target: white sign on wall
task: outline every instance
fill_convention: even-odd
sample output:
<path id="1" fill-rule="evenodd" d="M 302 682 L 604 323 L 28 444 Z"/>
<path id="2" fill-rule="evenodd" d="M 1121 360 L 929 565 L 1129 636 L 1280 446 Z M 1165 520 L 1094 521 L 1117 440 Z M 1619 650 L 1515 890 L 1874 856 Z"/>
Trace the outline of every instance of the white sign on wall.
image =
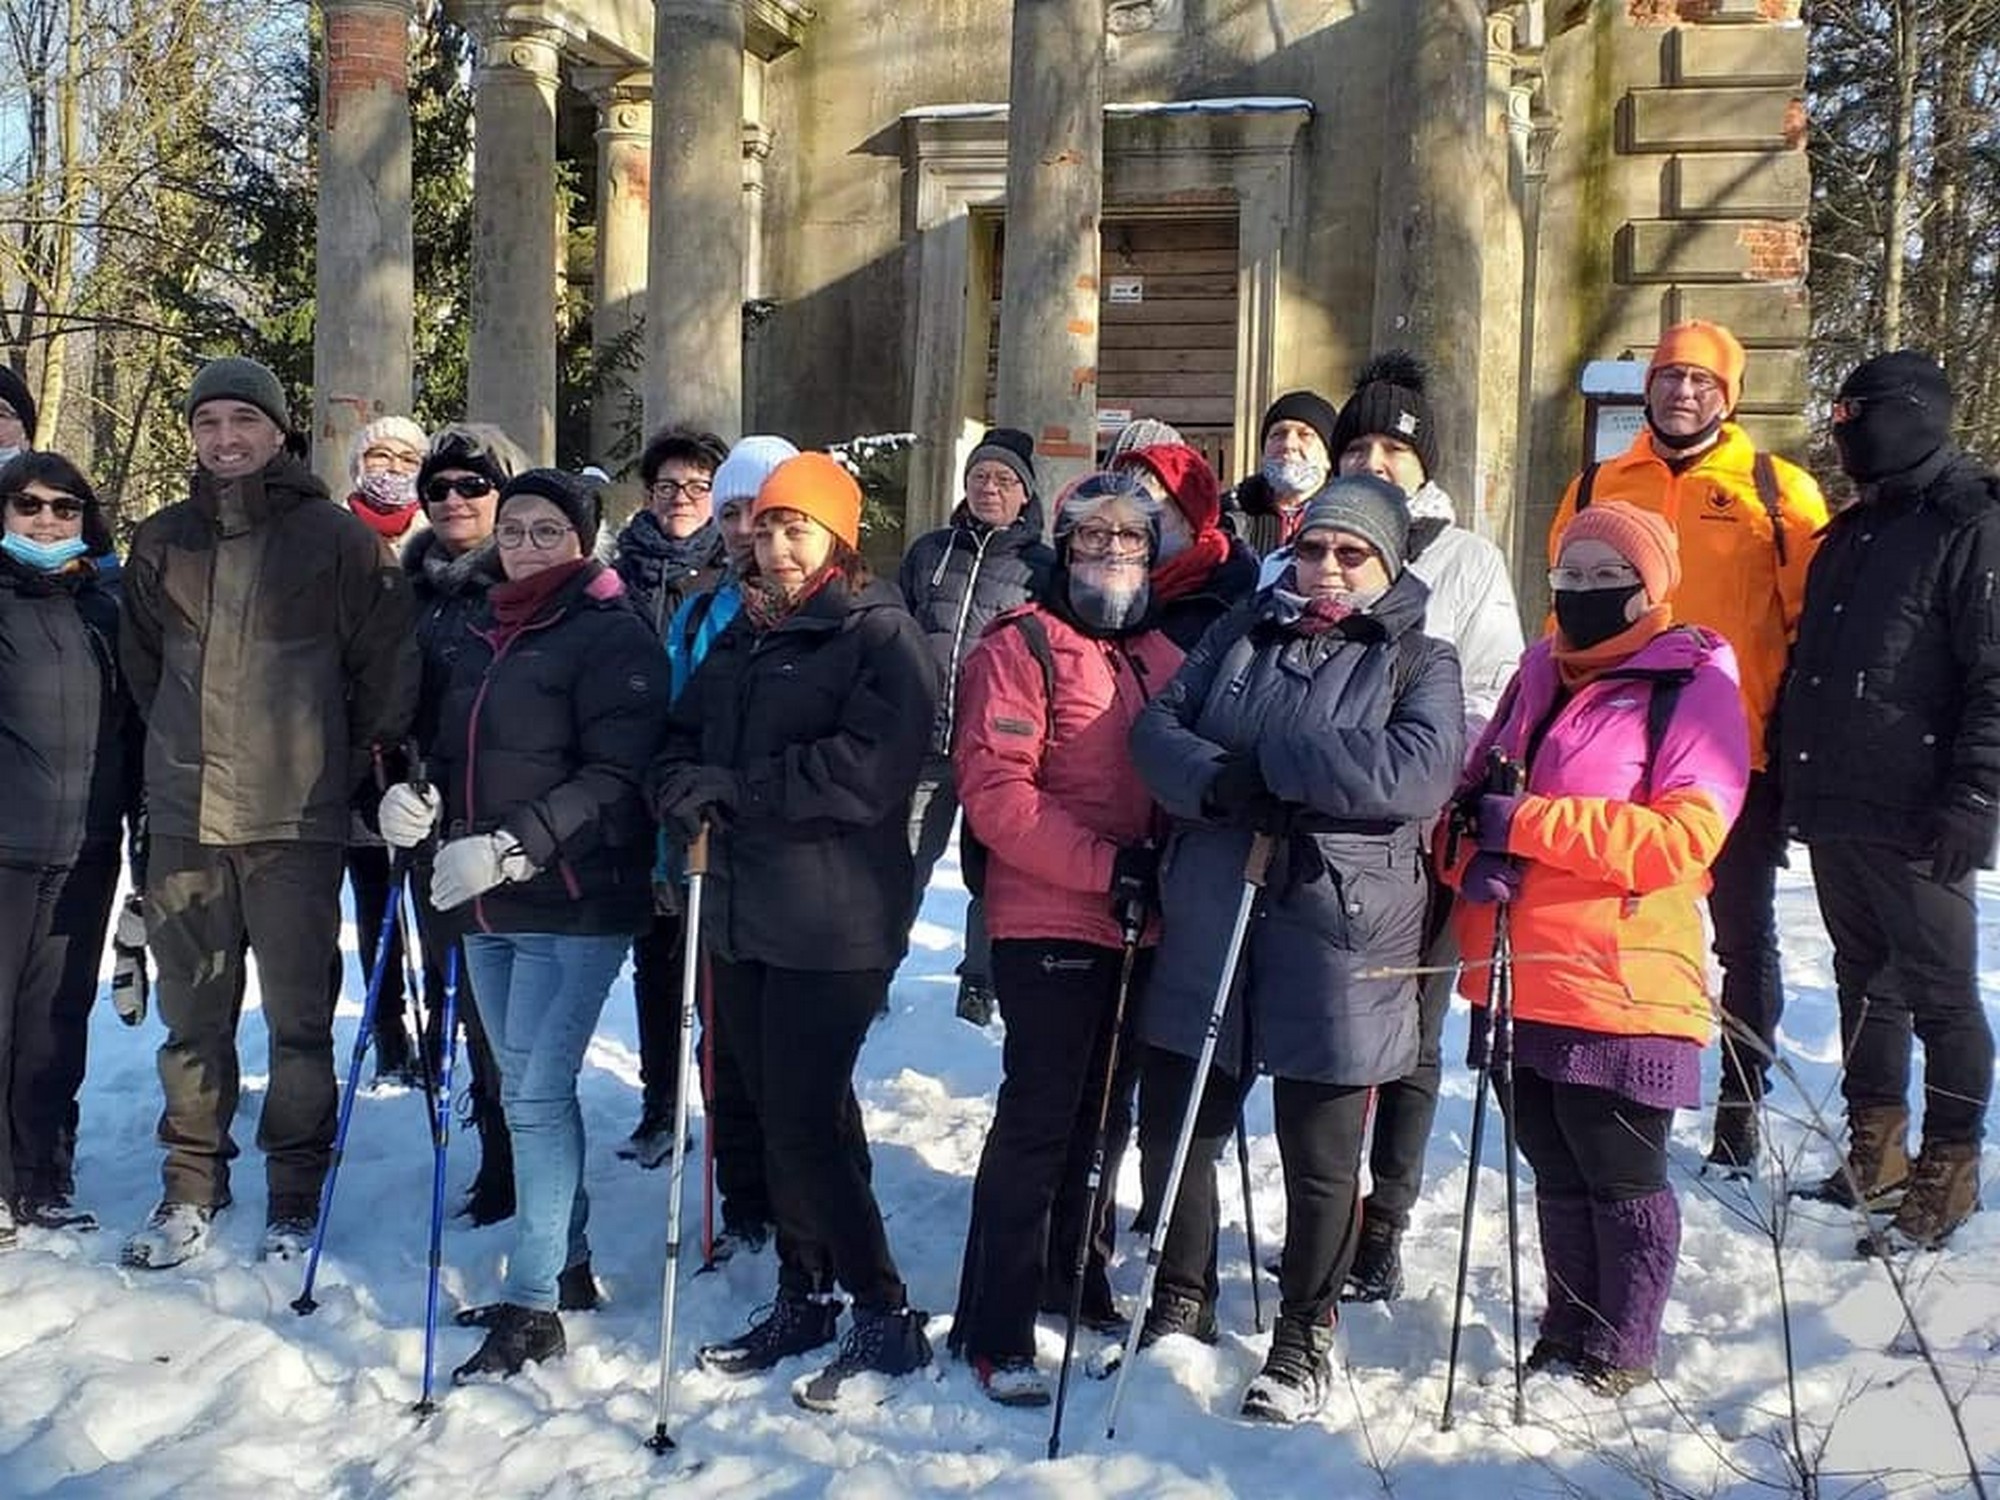
<path id="1" fill-rule="evenodd" d="M 1110 277 L 1107 286 L 1107 300 L 1110 305 L 1141 305 L 1144 299 L 1143 277 Z"/>

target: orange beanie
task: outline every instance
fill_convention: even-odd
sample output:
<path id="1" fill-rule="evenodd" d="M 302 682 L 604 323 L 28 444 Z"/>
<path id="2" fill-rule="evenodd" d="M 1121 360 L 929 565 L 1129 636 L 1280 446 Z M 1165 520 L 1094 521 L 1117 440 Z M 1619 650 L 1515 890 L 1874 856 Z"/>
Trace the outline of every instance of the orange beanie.
<path id="1" fill-rule="evenodd" d="M 783 509 L 799 512 L 824 526 L 850 548 L 858 550 L 862 493 L 856 479 L 827 453 L 807 451 L 778 465 L 763 482 L 751 507 L 751 519 L 770 511 Z"/>
<path id="2" fill-rule="evenodd" d="M 1653 353 L 1647 373 L 1649 383 L 1654 372 L 1665 366 L 1684 365 L 1707 371 L 1721 382 L 1725 399 L 1725 413 L 1734 411 L 1740 399 L 1746 360 L 1744 348 L 1731 331 L 1722 325 L 1701 320 L 1691 320 L 1669 328 L 1662 336 Z"/>
<path id="3" fill-rule="evenodd" d="M 1560 535 L 1560 547 L 1574 540 L 1593 538 L 1608 544 L 1638 572 L 1650 600 L 1656 604 L 1667 602 L 1682 577 L 1677 535 L 1672 525 L 1663 515 L 1620 501 L 1604 501 L 1593 504 L 1575 516 Z"/>

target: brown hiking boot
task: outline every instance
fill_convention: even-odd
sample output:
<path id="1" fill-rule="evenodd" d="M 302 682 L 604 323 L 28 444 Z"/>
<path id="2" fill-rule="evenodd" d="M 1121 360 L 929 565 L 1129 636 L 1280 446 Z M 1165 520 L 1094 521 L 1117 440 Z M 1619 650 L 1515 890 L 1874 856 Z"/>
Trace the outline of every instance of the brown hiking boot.
<path id="1" fill-rule="evenodd" d="M 1958 1227 L 1978 1211 L 1980 1154 L 1977 1142 L 1925 1144 L 1911 1171 L 1908 1186 L 1884 1237 L 1891 1252 L 1940 1249 Z M 1875 1252 L 1878 1238 L 1872 1236 L 1859 1246 L 1864 1254 Z"/>
<path id="2" fill-rule="evenodd" d="M 1873 1214 L 1894 1211 L 1911 1176 L 1907 1147 L 1908 1109 L 1899 1105 L 1853 1110 L 1849 1120 L 1850 1145 L 1843 1165 L 1816 1184 L 1798 1190 L 1798 1196 L 1851 1208 L 1860 1207 Z"/>

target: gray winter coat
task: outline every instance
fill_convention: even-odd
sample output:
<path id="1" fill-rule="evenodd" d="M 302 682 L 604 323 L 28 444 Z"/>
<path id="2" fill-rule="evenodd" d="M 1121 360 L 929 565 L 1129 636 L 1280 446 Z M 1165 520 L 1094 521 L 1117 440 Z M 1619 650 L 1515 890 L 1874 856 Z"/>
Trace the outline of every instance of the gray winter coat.
<path id="1" fill-rule="evenodd" d="M 1228 1008 L 1215 1056 L 1217 1067 L 1240 1077 L 1249 1066 L 1276 1076 L 1342 1086 L 1372 1085 L 1405 1076 L 1418 1055 L 1417 980 L 1407 972 L 1420 961 L 1427 895 L 1425 835 L 1455 786 L 1462 760 L 1464 711 L 1458 662 L 1452 647 L 1421 634 L 1428 588 L 1406 572 L 1374 608 L 1314 637 L 1298 633 L 1296 599 L 1267 589 L 1216 624 L 1134 726 L 1133 751 L 1140 772 L 1175 824 L 1161 867 L 1163 936 L 1143 1008 L 1145 1041 L 1187 1057 L 1199 1055 L 1240 893 L 1253 831 L 1214 820 L 1203 800 L 1226 754 L 1255 757 L 1266 784 L 1292 813 L 1246 939 L 1238 998 Z"/>

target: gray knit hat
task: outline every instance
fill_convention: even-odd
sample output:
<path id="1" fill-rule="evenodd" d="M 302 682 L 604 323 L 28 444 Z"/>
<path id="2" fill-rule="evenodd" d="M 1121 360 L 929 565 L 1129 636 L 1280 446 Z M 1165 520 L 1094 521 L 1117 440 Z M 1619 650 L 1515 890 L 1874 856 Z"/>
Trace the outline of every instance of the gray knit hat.
<path id="1" fill-rule="evenodd" d="M 1375 548 L 1392 580 L 1404 569 L 1410 521 L 1407 500 L 1401 488 L 1373 475 L 1358 474 L 1334 478 L 1307 504 L 1296 535 L 1301 536 L 1315 529 L 1336 529 L 1362 538 Z"/>
<path id="2" fill-rule="evenodd" d="M 191 421 L 198 407 L 213 400 L 235 400 L 260 408 L 286 435 L 294 431 L 283 386 L 275 373 L 262 363 L 245 357 L 230 356 L 211 360 L 198 371 L 190 388 L 183 410 L 184 418 Z"/>
<path id="3" fill-rule="evenodd" d="M 1031 500 L 1039 495 L 1038 480 L 1033 462 L 1034 440 L 1027 432 L 1015 428 L 995 427 L 987 430 L 967 457 L 963 471 L 963 478 L 968 479 L 974 467 L 982 462 L 998 462 L 1011 470 L 1021 481 Z"/>

